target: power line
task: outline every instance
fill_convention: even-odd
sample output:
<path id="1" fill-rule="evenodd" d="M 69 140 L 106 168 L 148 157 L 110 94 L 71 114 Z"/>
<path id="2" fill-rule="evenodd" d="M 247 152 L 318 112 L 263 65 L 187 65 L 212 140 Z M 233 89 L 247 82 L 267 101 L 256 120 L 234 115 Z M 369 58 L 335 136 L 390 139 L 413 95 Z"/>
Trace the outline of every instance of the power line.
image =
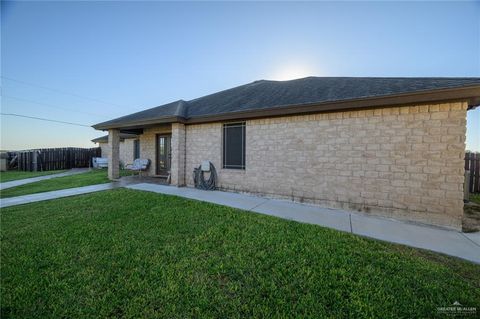
<path id="1" fill-rule="evenodd" d="M 109 105 L 116 106 L 116 107 L 125 108 L 125 106 L 120 105 L 108 102 L 95 98 L 93 98 L 61 90 L 53 88 L 27 82 L 8 77 L 2 76 L 0 76 L 2 78 L 11 81 L 30 86 L 35 87 L 41 88 L 47 90 L 67 95 L 75 96 L 76 97 L 81 98 L 92 101 Z"/>
<path id="2" fill-rule="evenodd" d="M 83 113 L 81 114 L 92 115 L 101 117 L 105 117 L 110 115 L 103 114 L 93 113 L 76 110 L 71 109 L 46 103 L 40 102 L 35 101 L 31 100 L 8 95 L 2 94 L 2 97 L 4 97 L 21 101 L 26 101 L 24 102 L 32 103 L 48 107 L 62 110 L 72 112 Z"/>
<path id="3" fill-rule="evenodd" d="M 11 116 L 20 117 L 38 120 L 53 122 L 72 125 L 78 126 L 87 127 L 91 128 L 90 127 L 92 126 L 77 123 L 62 121 L 50 119 L 36 117 L 23 115 L 11 113 L 0 113 L 0 115 L 5 116 Z"/>

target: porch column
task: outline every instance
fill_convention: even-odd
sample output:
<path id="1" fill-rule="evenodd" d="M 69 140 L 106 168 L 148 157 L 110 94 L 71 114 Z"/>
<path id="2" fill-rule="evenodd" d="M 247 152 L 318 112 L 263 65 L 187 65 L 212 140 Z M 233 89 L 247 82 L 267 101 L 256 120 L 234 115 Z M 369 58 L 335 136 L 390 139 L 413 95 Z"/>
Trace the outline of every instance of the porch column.
<path id="1" fill-rule="evenodd" d="M 120 131 L 117 129 L 110 129 L 108 136 L 108 146 L 110 151 L 110 155 L 108 158 L 108 179 L 113 180 L 120 178 L 119 169 L 119 151 L 120 135 Z"/>
<path id="2" fill-rule="evenodd" d="M 184 124 L 178 123 L 173 123 L 172 126 L 171 151 L 172 156 L 171 157 L 171 184 L 179 187 L 185 185 L 185 177 L 186 143 L 185 139 L 186 137 L 186 129 Z"/>

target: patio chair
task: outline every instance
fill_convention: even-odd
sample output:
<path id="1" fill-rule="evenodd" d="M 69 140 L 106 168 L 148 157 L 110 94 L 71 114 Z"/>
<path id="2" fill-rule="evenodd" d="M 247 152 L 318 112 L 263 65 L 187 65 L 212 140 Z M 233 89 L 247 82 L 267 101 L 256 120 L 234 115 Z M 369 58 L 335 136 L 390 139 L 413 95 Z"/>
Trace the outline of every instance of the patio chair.
<path id="1" fill-rule="evenodd" d="M 131 164 L 127 164 L 125 167 L 125 169 L 130 170 L 135 173 L 136 171 L 138 174 L 139 177 L 143 171 L 147 171 L 150 165 L 150 160 L 148 159 L 142 159 L 138 158 L 140 159 L 135 159 L 133 163 Z"/>
<path id="2" fill-rule="evenodd" d="M 96 168 L 107 168 L 108 166 L 108 158 L 96 157 L 94 157 L 92 161 L 93 167 Z"/>

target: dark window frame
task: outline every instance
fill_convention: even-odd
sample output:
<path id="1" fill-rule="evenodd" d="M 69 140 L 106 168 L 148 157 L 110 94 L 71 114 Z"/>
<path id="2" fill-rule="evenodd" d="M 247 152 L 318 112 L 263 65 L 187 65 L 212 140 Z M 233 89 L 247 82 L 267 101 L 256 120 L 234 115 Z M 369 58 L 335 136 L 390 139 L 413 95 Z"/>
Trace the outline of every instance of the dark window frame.
<path id="1" fill-rule="evenodd" d="M 134 160 L 140 158 L 140 141 L 139 139 L 135 139 L 133 145 L 133 154 Z M 138 157 L 136 156 L 138 155 Z M 138 151 L 138 154 L 137 153 Z"/>
<path id="2" fill-rule="evenodd" d="M 246 166 L 246 122 L 233 122 L 231 123 L 224 123 L 222 127 L 222 165 L 223 169 L 228 169 L 245 170 Z M 236 164 L 228 163 L 227 152 L 228 147 L 227 142 L 227 138 L 229 128 L 238 128 L 239 126 L 241 129 L 241 150 L 240 152 L 241 156 L 240 165 Z"/>

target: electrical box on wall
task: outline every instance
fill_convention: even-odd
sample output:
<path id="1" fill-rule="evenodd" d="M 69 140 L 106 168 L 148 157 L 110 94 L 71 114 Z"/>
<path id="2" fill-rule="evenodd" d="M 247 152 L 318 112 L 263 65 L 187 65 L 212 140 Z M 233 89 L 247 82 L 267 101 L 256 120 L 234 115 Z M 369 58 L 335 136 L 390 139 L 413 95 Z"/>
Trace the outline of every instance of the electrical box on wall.
<path id="1" fill-rule="evenodd" d="M 202 161 L 201 168 L 201 170 L 205 172 L 209 172 L 210 170 L 210 161 L 206 160 L 207 161 Z"/>

